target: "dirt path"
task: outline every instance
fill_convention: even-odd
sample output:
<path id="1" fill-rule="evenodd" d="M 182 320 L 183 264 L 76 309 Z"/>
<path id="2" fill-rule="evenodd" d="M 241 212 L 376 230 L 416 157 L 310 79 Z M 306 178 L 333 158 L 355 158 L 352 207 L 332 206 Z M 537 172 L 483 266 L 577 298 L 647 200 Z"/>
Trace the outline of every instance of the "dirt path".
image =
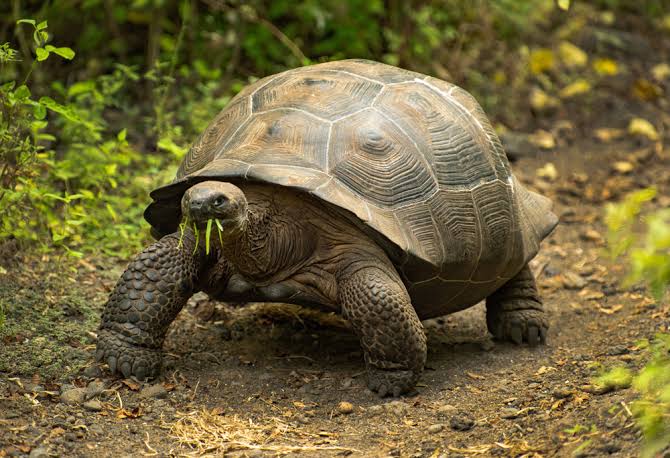
<path id="1" fill-rule="evenodd" d="M 486 332 L 482 306 L 426 324 L 429 340 L 428 364 L 416 395 L 395 400 L 379 399 L 364 387 L 362 356 L 355 338 L 336 317 L 314 314 L 290 307 L 271 306 L 231 309 L 198 296 L 180 316 L 166 341 L 167 361 L 163 379 L 151 386 L 102 376 L 91 364 L 97 313 L 123 266 L 107 267 L 102 260 L 85 260 L 73 271 L 59 271 L 58 260 L 28 259 L 4 273 L 0 297 L 5 308 L 21 306 L 23 315 L 9 313 L 0 359 L 0 456 L 108 456 L 175 455 L 199 452 L 261 457 L 279 452 L 303 456 L 568 456 L 636 456 L 639 435 L 627 406 L 635 394 L 629 388 L 598 395 L 589 384 L 599 368 L 620 365 L 639 367 L 643 356 L 634 343 L 668 327 L 670 308 L 657 305 L 641 291 L 624 291 L 618 286 L 623 270 L 603 259 L 602 199 L 654 181 L 665 190 L 670 179 L 666 161 L 654 153 L 642 154 L 637 145 L 623 141 L 616 146 L 624 159 L 634 150 L 640 156 L 634 176 L 614 175 L 602 145 L 586 142 L 545 157 L 524 159 L 514 166 L 521 179 L 554 198 L 563 223 L 544 245 L 534 267 L 541 272 L 539 284 L 552 320 L 548 345 L 537 350 L 492 342 Z M 535 179 L 536 169 L 554 161 L 559 176 L 552 182 Z"/>

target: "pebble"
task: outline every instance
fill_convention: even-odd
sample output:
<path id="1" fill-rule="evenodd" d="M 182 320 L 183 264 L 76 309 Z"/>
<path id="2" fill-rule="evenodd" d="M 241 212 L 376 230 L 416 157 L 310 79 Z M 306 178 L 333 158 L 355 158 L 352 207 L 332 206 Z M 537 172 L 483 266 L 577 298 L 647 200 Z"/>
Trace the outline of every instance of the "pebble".
<path id="1" fill-rule="evenodd" d="M 168 393 L 164 386 L 159 383 L 143 388 L 140 393 L 140 398 L 143 399 L 155 398 L 156 399 L 167 398 Z"/>
<path id="2" fill-rule="evenodd" d="M 430 434 L 436 434 L 444 430 L 444 425 L 440 424 L 432 424 L 434 425 L 430 425 L 427 430 Z"/>
<path id="3" fill-rule="evenodd" d="M 344 401 L 339 403 L 337 408 L 338 412 L 339 412 L 343 414 L 350 414 L 352 413 L 354 409 L 353 405 L 349 402 Z"/>
<path id="4" fill-rule="evenodd" d="M 552 392 L 552 396 L 556 399 L 564 399 L 570 397 L 573 393 L 573 392 L 567 389 L 563 388 L 558 388 Z"/>
<path id="5" fill-rule="evenodd" d="M 70 424 L 74 424 L 76 422 L 76 418 L 73 416 L 69 416 L 66 418 L 66 422 Z"/>
<path id="6" fill-rule="evenodd" d="M 585 287 L 588 282 L 584 278 L 577 274 L 573 272 L 567 272 L 563 274 L 563 284 L 565 288 L 570 289 L 580 289 Z"/>
<path id="7" fill-rule="evenodd" d="M 29 455 L 29 458 L 48 458 L 49 454 L 47 449 L 43 447 L 39 447 L 39 448 L 32 449 Z"/>
<path id="8" fill-rule="evenodd" d="M 408 407 L 406 403 L 399 401 L 392 401 L 383 405 L 384 410 L 395 415 L 399 417 L 405 415 Z"/>
<path id="9" fill-rule="evenodd" d="M 83 406 L 86 409 L 92 411 L 101 411 L 103 407 L 101 402 L 95 398 L 84 403 Z"/>
<path id="10" fill-rule="evenodd" d="M 79 404 L 83 402 L 85 398 L 85 390 L 81 388 L 74 388 L 63 392 L 60 396 L 61 402 L 72 405 Z"/>
<path id="11" fill-rule="evenodd" d="M 97 378 L 102 376 L 102 372 L 100 368 L 96 365 L 94 365 L 88 367 L 84 369 L 83 374 L 85 377 L 90 378 Z"/>
<path id="12" fill-rule="evenodd" d="M 89 383 L 86 389 L 85 398 L 87 400 L 91 399 L 97 396 L 103 392 L 105 388 L 104 382 L 100 381 L 94 381 Z"/>
<path id="13" fill-rule="evenodd" d="M 473 419 L 465 414 L 461 413 L 455 415 L 451 417 L 450 422 L 450 426 L 452 430 L 464 432 L 471 430 L 474 426 L 475 423 Z"/>
<path id="14" fill-rule="evenodd" d="M 438 409 L 437 415 L 441 418 L 447 418 L 451 417 L 457 409 L 455 406 L 447 404 L 443 405 L 441 405 Z"/>
<path id="15" fill-rule="evenodd" d="M 104 430 L 101 425 L 97 424 L 92 424 L 88 429 L 91 434 L 99 435 L 103 435 L 105 431 Z"/>

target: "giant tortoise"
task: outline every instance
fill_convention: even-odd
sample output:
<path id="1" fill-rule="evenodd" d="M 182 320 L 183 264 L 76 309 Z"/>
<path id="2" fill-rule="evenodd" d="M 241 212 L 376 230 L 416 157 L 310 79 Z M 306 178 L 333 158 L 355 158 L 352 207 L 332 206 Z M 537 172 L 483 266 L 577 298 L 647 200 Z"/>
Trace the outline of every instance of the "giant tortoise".
<path id="1" fill-rule="evenodd" d="M 495 338 L 533 345 L 546 341 L 547 322 L 528 262 L 537 254 L 540 243 L 557 224 L 550 200 L 526 189 L 512 173 L 500 141 L 476 100 L 461 88 L 438 79 L 372 61 L 344 60 L 294 69 L 259 80 L 242 90 L 218 115 L 190 149 L 171 184 L 154 190 L 145 215 L 157 240 L 132 261 L 114 289 L 104 309 L 95 356 L 113 371 L 143 380 L 157 375 L 161 365 L 161 347 L 168 327 L 192 294 L 202 290 L 216 300 L 242 302 L 279 302 L 321 307 L 340 312 L 361 340 L 370 388 L 382 395 L 397 395 L 412 390 L 426 362 L 426 340 L 421 320 L 456 312 L 486 299 L 488 328 Z M 213 221 L 220 227 L 206 247 L 203 241 Z"/>

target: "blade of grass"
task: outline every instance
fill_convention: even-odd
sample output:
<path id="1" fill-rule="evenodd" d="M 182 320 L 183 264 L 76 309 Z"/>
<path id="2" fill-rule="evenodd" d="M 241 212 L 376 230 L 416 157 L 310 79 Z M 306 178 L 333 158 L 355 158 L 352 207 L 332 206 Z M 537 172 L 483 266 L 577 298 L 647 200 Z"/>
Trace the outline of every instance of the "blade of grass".
<path id="1" fill-rule="evenodd" d="M 208 255 L 210 251 L 210 239 L 212 227 L 212 222 L 214 221 L 210 218 L 207 223 L 205 235 L 205 242 L 206 254 Z"/>

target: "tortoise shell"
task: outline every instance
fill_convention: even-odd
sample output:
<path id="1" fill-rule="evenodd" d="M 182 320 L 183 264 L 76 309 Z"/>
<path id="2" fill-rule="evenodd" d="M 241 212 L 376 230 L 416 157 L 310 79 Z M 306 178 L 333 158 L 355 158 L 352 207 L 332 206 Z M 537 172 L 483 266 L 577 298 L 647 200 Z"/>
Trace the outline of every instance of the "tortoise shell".
<path id="1" fill-rule="evenodd" d="M 384 246 L 401 274 L 415 303 L 423 303 L 422 317 L 435 316 L 474 304 L 515 275 L 538 251 L 540 241 L 549 234 L 557 222 L 549 200 L 525 189 L 514 177 L 498 137 L 475 99 L 461 88 L 438 79 L 379 63 L 362 60 L 343 60 L 294 69 L 262 79 L 245 88 L 220 112 L 191 148 L 170 185 L 155 190 L 145 216 L 159 236 L 176 231 L 181 216 L 179 202 L 185 190 L 199 180 L 253 180 L 302 190 L 347 212 Z"/>

